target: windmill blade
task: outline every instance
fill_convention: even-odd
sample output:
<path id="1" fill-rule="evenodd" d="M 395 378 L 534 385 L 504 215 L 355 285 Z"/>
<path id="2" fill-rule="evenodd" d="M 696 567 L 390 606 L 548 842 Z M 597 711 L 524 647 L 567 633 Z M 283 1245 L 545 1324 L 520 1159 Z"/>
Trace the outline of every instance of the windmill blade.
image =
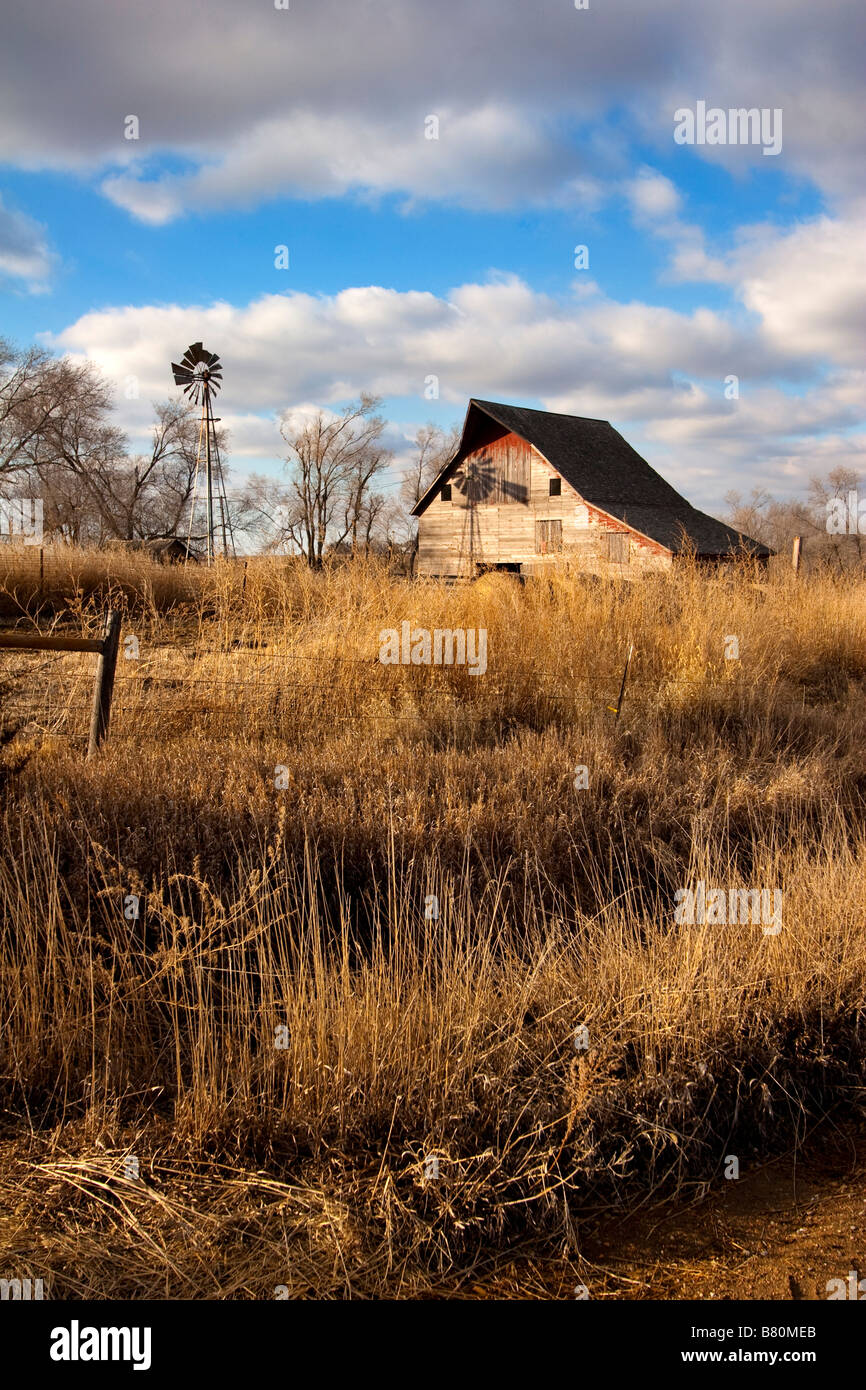
<path id="1" fill-rule="evenodd" d="M 206 398 L 209 393 L 214 394 L 221 388 L 222 368 L 218 354 L 206 350 L 200 340 L 189 345 L 180 362 L 172 362 L 171 366 L 176 384 L 182 387 L 184 393 L 191 402 L 198 404 Z"/>

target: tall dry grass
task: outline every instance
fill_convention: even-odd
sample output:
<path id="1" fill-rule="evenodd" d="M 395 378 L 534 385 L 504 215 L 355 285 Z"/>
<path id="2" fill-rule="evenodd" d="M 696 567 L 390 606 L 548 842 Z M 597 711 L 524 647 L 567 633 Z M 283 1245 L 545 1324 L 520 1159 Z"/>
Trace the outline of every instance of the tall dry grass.
<path id="1" fill-rule="evenodd" d="M 18 620 L 96 626 L 102 605 L 121 606 L 140 656 L 120 663 L 111 737 L 96 761 L 81 760 L 91 669 L 87 658 L 4 656 L 4 818 L 8 849 L 0 862 L 0 1009 L 2 1036 L 8 1254 L 71 1295 L 210 1297 L 403 1293 L 471 1283 L 498 1252 L 529 1249 L 578 1268 L 581 1214 L 646 1193 L 696 1192 L 720 1180 L 726 1154 L 746 1162 L 776 1144 L 798 1142 L 820 1115 L 850 1111 L 862 1095 L 866 876 L 864 728 L 866 585 L 681 571 L 637 585 L 591 585 L 567 570 L 523 587 L 503 577 L 460 588 L 404 581 L 371 563 L 313 574 L 291 561 L 260 561 L 183 574 L 138 561 L 121 577 L 90 556 L 90 585 L 15 586 Z M 420 626 L 487 628 L 488 672 L 379 665 L 378 634 L 406 619 Z M 674 891 L 699 879 L 716 886 L 782 888 L 783 930 L 675 924 Z M 612 715 L 629 642 L 636 648 L 620 720 Z M 739 660 L 725 660 L 727 636 L 739 639 Z M 588 788 L 574 789 L 576 766 L 588 768 Z M 131 894 L 140 900 L 137 920 L 123 916 Z"/>

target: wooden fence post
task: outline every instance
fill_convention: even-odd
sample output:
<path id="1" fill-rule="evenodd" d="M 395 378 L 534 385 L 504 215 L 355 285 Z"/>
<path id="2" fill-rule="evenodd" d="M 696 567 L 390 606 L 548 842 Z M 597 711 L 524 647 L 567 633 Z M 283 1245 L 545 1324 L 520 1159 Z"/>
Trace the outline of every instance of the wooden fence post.
<path id="1" fill-rule="evenodd" d="M 792 557 L 792 563 L 795 576 L 799 572 L 801 553 L 801 537 L 798 535 L 793 538 Z"/>
<path id="2" fill-rule="evenodd" d="M 105 631 L 97 665 L 87 758 L 92 757 L 108 733 L 113 688 L 119 643 L 121 621 L 119 612 L 109 610 L 106 616 Z"/>
<path id="3" fill-rule="evenodd" d="M 629 668 L 634 649 L 634 644 L 630 643 L 625 665 L 618 699 L 616 707 L 608 707 L 616 715 L 614 723 L 616 725 L 619 719 L 624 696 Z"/>

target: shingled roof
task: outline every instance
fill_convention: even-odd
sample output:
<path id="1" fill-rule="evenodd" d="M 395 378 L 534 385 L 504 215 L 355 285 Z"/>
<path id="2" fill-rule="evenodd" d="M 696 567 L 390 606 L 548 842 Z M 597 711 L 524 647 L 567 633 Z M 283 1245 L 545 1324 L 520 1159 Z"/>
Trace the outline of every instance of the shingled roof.
<path id="1" fill-rule="evenodd" d="M 412 511 L 420 517 L 442 484 L 455 472 L 465 454 L 470 452 L 485 417 L 529 442 L 585 501 L 675 553 L 693 549 L 701 557 L 718 557 L 742 550 L 764 558 L 772 553 L 768 548 L 693 507 L 644 460 L 608 421 L 567 415 L 471 398 L 469 404 L 459 448 Z"/>

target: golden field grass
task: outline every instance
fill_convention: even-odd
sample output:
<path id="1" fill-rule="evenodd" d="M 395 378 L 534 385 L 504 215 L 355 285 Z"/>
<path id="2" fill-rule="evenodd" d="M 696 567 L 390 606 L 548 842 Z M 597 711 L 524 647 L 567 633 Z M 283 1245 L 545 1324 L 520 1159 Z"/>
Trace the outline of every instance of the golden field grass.
<path id="1" fill-rule="evenodd" d="M 94 657 L 0 652 L 4 852 L 0 866 L 0 1272 L 45 1278 L 54 1296 L 224 1298 L 413 1296 L 479 1288 L 500 1263 L 525 1252 L 585 1282 L 579 1229 L 586 1214 L 720 1185 L 727 1154 L 742 1162 L 799 1141 L 823 1115 L 856 1115 L 862 1100 L 866 938 L 866 582 L 682 570 L 634 585 L 589 583 L 566 570 L 522 586 L 502 576 L 458 588 L 405 580 L 370 562 L 315 572 L 278 558 L 183 572 L 139 558 L 47 551 L 41 594 L 33 556 L 0 564 L 3 625 L 96 632 L 105 606 L 120 607 L 139 657 L 119 660 L 110 738 L 95 760 L 83 761 Z M 681 927 L 673 921 L 674 891 L 702 879 L 710 885 L 783 889 L 783 929 L 776 937 L 753 925 Z M 379 632 L 405 621 L 429 628 L 487 628 L 488 672 L 379 664 Z M 619 723 L 612 715 L 630 642 L 636 648 Z M 725 659 L 726 637 L 737 636 L 739 660 Z"/>

